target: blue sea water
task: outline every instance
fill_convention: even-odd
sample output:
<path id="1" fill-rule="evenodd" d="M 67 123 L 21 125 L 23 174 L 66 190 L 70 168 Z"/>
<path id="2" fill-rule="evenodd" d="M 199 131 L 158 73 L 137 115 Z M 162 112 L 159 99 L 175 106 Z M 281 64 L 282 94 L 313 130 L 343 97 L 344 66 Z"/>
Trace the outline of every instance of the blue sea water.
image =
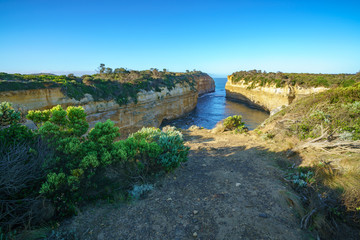
<path id="1" fill-rule="evenodd" d="M 205 94 L 199 97 L 197 107 L 190 113 L 188 115 L 181 118 L 169 121 L 164 121 L 162 126 L 169 125 L 175 126 L 181 128 L 186 129 L 193 125 L 195 125 L 209 129 L 211 129 L 220 121 L 229 116 L 236 115 L 242 115 L 244 121 L 246 126 L 251 130 L 255 128 L 263 122 L 263 121 L 270 116 L 267 112 L 257 109 L 251 107 L 242 103 L 231 101 L 225 98 L 226 94 L 225 90 L 226 78 L 214 78 L 216 87 L 215 88 L 215 92 Z"/>

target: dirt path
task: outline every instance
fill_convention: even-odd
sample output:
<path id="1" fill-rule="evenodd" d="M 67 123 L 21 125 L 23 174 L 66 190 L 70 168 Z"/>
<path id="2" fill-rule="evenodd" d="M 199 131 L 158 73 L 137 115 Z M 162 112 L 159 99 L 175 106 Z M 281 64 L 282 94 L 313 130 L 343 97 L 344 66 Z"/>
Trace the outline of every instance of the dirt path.
<path id="1" fill-rule="evenodd" d="M 226 133 L 212 134 L 207 130 L 197 130 L 185 133 L 185 138 L 191 148 L 188 162 L 157 184 L 145 199 L 116 207 L 109 205 L 90 208 L 74 218 L 67 224 L 66 228 L 74 230 L 81 239 L 199 239 L 308 239 L 306 233 L 299 228 L 299 219 L 294 216 L 292 210 L 281 196 L 280 192 L 292 192 L 281 180 L 279 171 L 274 165 L 274 159 L 276 155 L 260 147 L 258 138 L 250 136 L 237 135 Z"/>

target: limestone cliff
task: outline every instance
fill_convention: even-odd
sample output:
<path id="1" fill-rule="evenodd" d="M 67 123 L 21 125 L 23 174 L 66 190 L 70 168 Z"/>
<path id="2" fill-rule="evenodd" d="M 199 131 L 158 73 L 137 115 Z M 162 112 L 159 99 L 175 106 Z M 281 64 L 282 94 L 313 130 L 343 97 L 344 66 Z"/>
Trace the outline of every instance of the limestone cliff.
<path id="1" fill-rule="evenodd" d="M 138 103 L 130 102 L 129 104 L 121 106 L 114 101 L 93 101 L 92 96 L 87 94 L 84 98 L 79 101 L 66 97 L 60 90 L 60 88 L 46 89 L 27 90 L 0 92 L 0 102 L 5 101 L 12 102 L 15 107 L 19 106 L 25 111 L 32 109 L 47 109 L 59 104 L 65 107 L 71 105 L 79 105 L 83 107 L 88 115 L 87 119 L 91 127 L 95 125 L 96 122 L 111 119 L 120 129 L 122 133 L 134 132 L 144 126 L 151 126 L 158 127 L 164 119 L 172 119 L 177 118 L 191 111 L 196 107 L 198 94 L 188 86 L 177 84 L 175 88 L 169 91 L 167 88 L 163 88 L 161 92 L 143 91 L 138 94 Z"/>
<path id="2" fill-rule="evenodd" d="M 286 106 L 290 104 L 294 101 L 304 96 L 315 93 L 322 92 L 328 89 L 323 87 L 319 87 L 305 88 L 300 86 L 294 85 L 296 86 L 287 85 L 283 87 L 276 87 L 275 85 L 267 86 L 257 86 L 253 88 L 250 88 L 250 84 L 246 84 L 245 81 L 241 81 L 233 83 L 231 74 L 228 78 L 225 88 L 226 90 L 226 97 L 232 99 L 240 100 L 254 106 L 260 107 L 265 110 L 269 111 L 269 112 L 279 107 L 284 105 Z"/>
<path id="3" fill-rule="evenodd" d="M 197 83 L 197 87 L 198 93 L 199 95 L 210 92 L 214 92 L 215 90 L 215 82 L 208 74 L 204 74 L 204 73 L 200 75 L 202 76 L 197 77 L 196 81 Z"/>

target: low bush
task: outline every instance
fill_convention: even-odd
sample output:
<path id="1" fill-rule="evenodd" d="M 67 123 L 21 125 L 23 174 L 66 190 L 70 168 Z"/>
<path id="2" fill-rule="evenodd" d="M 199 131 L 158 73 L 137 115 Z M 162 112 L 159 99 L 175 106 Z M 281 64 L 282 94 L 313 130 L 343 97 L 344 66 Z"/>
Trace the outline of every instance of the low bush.
<path id="1" fill-rule="evenodd" d="M 50 110 L 40 111 L 30 111 L 27 118 L 38 124 L 39 128 L 38 132 L 55 150 L 55 163 L 41 187 L 40 193 L 53 202 L 59 215 L 62 216 L 74 214 L 81 203 L 108 194 L 104 189 L 103 182 L 109 182 L 109 177 L 107 173 L 110 168 L 118 174 L 115 178 L 124 180 L 122 188 L 130 188 L 129 183 L 133 183 L 150 175 L 155 175 L 161 172 L 168 172 L 178 167 L 180 163 L 186 161 L 189 148 L 184 146 L 181 133 L 173 129 L 164 132 L 154 128 L 144 128 L 138 132 L 131 135 L 124 141 L 115 141 L 120 136 L 119 131 L 112 121 L 100 122 L 84 136 L 88 129 L 85 111 L 80 107 L 68 107 L 65 111 L 60 105 Z"/>
<path id="2" fill-rule="evenodd" d="M 244 122 L 242 122 L 242 116 L 240 115 L 233 115 L 235 116 L 230 116 L 225 119 L 224 120 L 223 124 L 225 128 L 225 130 L 231 131 L 235 130 L 237 132 L 241 133 L 246 131 L 247 129 Z"/>
<path id="3" fill-rule="evenodd" d="M 185 146 L 181 133 L 173 128 L 161 130 L 154 128 L 144 128 L 130 136 L 125 140 L 117 140 L 120 135 L 119 130 L 111 120 L 96 123 L 94 128 L 89 131 L 89 125 L 86 121 L 86 114 L 82 107 L 70 107 L 63 109 L 60 105 L 45 111 L 29 111 L 27 118 L 37 124 L 38 130 L 32 131 L 18 123 L 17 112 L 12 110 L 8 103 L 0 105 L 6 110 L 5 119 L 11 125 L 0 129 L 0 203 L 1 207 L 0 218 L 0 228 L 8 232 L 12 227 L 27 223 L 38 223 L 53 216 L 59 218 L 77 213 L 77 208 L 87 201 L 102 198 L 110 199 L 115 192 L 123 190 L 127 194 L 140 196 L 137 186 L 143 185 L 147 179 L 153 179 L 160 174 L 172 171 L 187 159 L 189 148 Z M 12 118 L 7 116 L 16 116 Z"/>
<path id="4" fill-rule="evenodd" d="M 174 128 L 170 127 L 162 131 L 156 128 L 144 128 L 137 132 L 131 135 L 126 141 L 126 143 L 137 143 L 134 145 L 138 147 L 136 154 L 132 155 L 132 159 L 138 159 L 138 163 L 141 169 L 146 169 L 146 171 L 150 171 L 151 173 L 155 173 L 161 171 L 169 172 L 173 170 L 178 167 L 181 163 L 186 161 L 189 149 L 189 147 L 184 146 L 184 143 L 182 134 Z"/>

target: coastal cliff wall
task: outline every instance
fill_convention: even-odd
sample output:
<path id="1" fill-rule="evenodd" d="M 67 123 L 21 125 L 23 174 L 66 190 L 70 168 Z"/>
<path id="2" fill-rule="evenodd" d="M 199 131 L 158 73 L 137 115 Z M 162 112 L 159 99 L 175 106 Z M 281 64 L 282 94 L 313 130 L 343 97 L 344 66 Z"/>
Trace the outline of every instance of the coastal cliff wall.
<path id="1" fill-rule="evenodd" d="M 215 83 L 214 79 L 209 76 L 210 75 L 204 74 L 203 75 L 199 77 L 196 79 L 197 85 L 198 94 L 201 95 L 205 93 L 212 92 L 216 91 L 215 90 Z"/>
<path id="2" fill-rule="evenodd" d="M 190 86 L 186 86 L 178 84 L 170 91 L 164 87 L 161 92 L 147 91 L 138 92 L 138 99 L 137 103 L 132 102 L 121 106 L 114 101 L 94 101 L 91 95 L 86 94 L 84 98 L 79 101 L 65 96 L 60 90 L 60 88 L 27 90 L 0 92 L 0 102 L 5 101 L 12 102 L 15 107 L 20 107 L 24 112 L 32 109 L 48 109 L 59 104 L 65 107 L 72 105 L 82 106 L 88 115 L 87 120 L 92 128 L 96 122 L 111 119 L 120 129 L 121 133 L 129 133 L 137 130 L 144 126 L 150 126 L 159 127 L 163 119 L 172 119 L 177 118 L 191 111 L 196 107 L 198 95 L 196 91 L 192 90 Z"/>
<path id="3" fill-rule="evenodd" d="M 284 105 L 286 106 L 290 104 L 294 101 L 300 98 L 314 93 L 319 93 L 328 89 L 324 87 L 318 87 L 306 88 L 298 86 L 297 85 L 293 86 L 288 85 L 281 87 L 276 87 L 275 85 L 267 86 L 257 86 L 250 88 L 251 84 L 244 83 L 246 81 L 241 81 L 233 83 L 231 74 L 228 78 L 225 88 L 226 90 L 226 97 L 232 99 L 238 100 L 263 109 L 270 112 L 279 107 Z"/>

